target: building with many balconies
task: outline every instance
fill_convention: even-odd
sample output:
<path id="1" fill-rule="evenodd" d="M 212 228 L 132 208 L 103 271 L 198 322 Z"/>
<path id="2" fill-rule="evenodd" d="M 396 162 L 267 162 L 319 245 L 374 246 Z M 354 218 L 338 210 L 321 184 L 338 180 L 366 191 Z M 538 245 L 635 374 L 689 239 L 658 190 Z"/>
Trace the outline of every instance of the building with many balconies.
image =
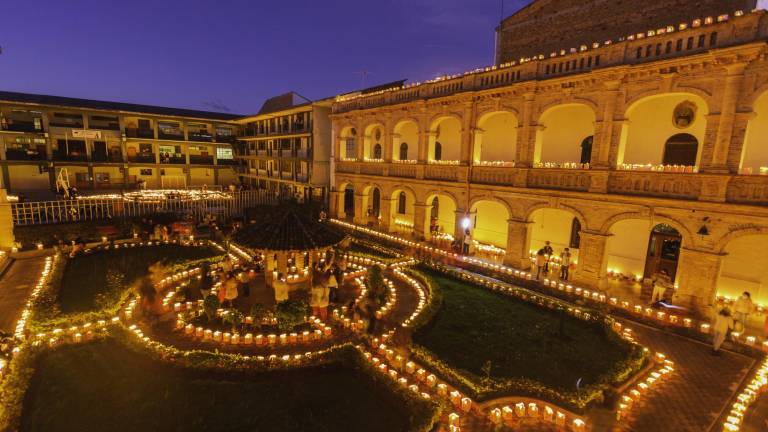
<path id="1" fill-rule="evenodd" d="M 531 256 L 549 240 L 557 253 L 569 246 L 576 264 L 573 277 L 582 284 L 647 296 L 648 288 L 628 281 L 650 279 L 665 269 L 676 282 L 672 302 L 706 312 L 718 294 L 732 296 L 747 290 L 761 303 L 768 302 L 768 138 L 768 17 L 764 11 L 751 11 L 754 1 L 707 2 L 703 11 L 699 1 L 621 3 L 620 15 L 602 1 L 566 2 L 574 8 L 606 7 L 604 15 L 633 17 L 624 34 L 617 25 L 612 33 L 591 34 L 593 27 L 574 20 L 564 9 L 539 7 L 557 2 L 541 0 L 522 10 L 527 28 L 538 29 L 523 36 L 546 40 L 542 55 L 526 51 L 519 57 L 513 34 L 498 43 L 500 64 L 423 83 L 393 86 L 376 92 L 337 96 L 332 115 L 334 148 L 331 211 L 334 216 L 429 241 L 464 237 L 467 227 L 474 242 L 474 254 L 521 268 L 530 268 Z M 553 48 L 562 29 L 574 29 L 557 49 Z M 501 23 L 502 30 L 521 20 L 514 16 Z"/>
<path id="2" fill-rule="evenodd" d="M 231 114 L 20 93 L 0 92 L 0 165 L 4 184 L 10 193 L 21 194 L 31 197 L 45 197 L 55 190 L 57 174 L 65 167 L 69 177 L 69 184 L 86 193 L 96 190 L 116 190 L 136 188 L 140 184 L 147 188 L 226 185 L 239 181 L 235 151 L 238 125 L 233 121 L 241 116 Z"/>
<path id="3" fill-rule="evenodd" d="M 292 92 L 266 100 L 257 115 L 240 118 L 236 121 L 241 128 L 240 140 L 244 141 L 242 158 L 247 165 L 241 177 L 254 188 L 270 190 L 282 196 L 291 196 L 306 200 L 326 201 L 328 196 L 330 173 L 330 155 L 331 149 L 329 116 L 333 98 L 313 102 Z"/>

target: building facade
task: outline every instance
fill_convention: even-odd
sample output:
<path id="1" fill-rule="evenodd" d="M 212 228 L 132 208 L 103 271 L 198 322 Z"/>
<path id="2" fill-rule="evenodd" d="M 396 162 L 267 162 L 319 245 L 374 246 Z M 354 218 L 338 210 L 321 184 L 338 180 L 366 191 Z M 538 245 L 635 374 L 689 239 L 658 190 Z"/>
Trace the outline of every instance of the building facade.
<path id="1" fill-rule="evenodd" d="M 733 296 L 747 289 L 762 303 L 768 303 L 768 174 L 768 100 L 768 18 L 764 11 L 730 10 L 711 16 L 692 16 L 699 12 L 692 7 L 689 19 L 659 25 L 657 17 L 642 31 L 594 44 L 589 34 L 573 51 L 567 45 L 553 55 L 524 61 L 515 61 L 415 85 L 394 87 L 373 93 L 338 97 L 333 107 L 334 170 L 330 205 L 332 215 L 427 240 L 433 237 L 463 238 L 466 227 L 477 244 L 476 252 L 520 268 L 530 268 L 530 255 L 550 240 L 556 253 L 571 247 L 576 265 L 573 277 L 582 284 L 604 288 L 614 275 L 641 280 L 666 270 L 675 281 L 674 302 L 705 313 L 718 294 Z M 534 18 L 552 24 L 547 11 Z"/>
<path id="2" fill-rule="evenodd" d="M 242 157 L 247 165 L 242 175 L 244 181 L 254 188 L 270 190 L 282 196 L 292 196 L 304 201 L 311 200 L 325 202 L 328 196 L 330 174 L 331 132 L 329 119 L 332 99 L 313 102 L 303 99 L 294 93 L 288 93 L 266 101 L 258 114 L 236 120 L 242 131 L 240 138 L 244 143 Z"/>
<path id="3" fill-rule="evenodd" d="M 0 92 L 0 166 L 2 170 L 3 184 L 10 193 L 24 195 L 29 198 L 48 198 L 56 188 L 57 177 L 66 172 L 70 184 L 83 193 L 114 190 L 133 189 L 142 186 L 148 188 L 226 185 L 239 181 L 235 151 L 238 127 L 234 120 L 240 116 L 229 114 L 8 92 Z"/>

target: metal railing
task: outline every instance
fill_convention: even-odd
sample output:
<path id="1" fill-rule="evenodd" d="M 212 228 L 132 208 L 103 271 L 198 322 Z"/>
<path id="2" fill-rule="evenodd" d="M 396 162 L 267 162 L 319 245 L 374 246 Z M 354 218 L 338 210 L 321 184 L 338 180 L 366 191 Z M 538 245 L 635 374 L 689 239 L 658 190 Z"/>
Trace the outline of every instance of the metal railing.
<path id="1" fill-rule="evenodd" d="M 162 212 L 193 216 L 197 220 L 202 220 L 205 215 L 211 214 L 226 218 L 245 216 L 245 209 L 261 205 L 276 204 L 284 199 L 278 195 L 265 190 L 249 190 L 240 192 L 228 193 L 223 197 L 207 198 L 195 200 L 187 200 L 169 197 L 155 201 L 131 201 L 118 197 L 113 199 L 85 197 L 75 200 L 11 203 L 13 222 L 15 226 L 91 221 L 138 217 Z"/>

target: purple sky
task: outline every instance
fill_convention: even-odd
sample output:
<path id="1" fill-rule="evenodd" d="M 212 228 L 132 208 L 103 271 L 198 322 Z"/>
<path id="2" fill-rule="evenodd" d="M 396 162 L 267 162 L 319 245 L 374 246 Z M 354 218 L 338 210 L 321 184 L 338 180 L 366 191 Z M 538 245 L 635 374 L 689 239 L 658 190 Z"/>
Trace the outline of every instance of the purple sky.
<path id="1" fill-rule="evenodd" d="M 2 6 L 3 24 L 0 28 L 0 90 L 25 92 L 231 112 L 245 114 L 256 112 L 265 98 L 292 90 L 311 98 L 330 96 L 361 87 L 361 75 L 356 71 L 369 70 L 368 86 L 404 78 L 417 82 L 447 73 L 456 73 L 493 63 L 494 27 L 499 23 L 501 0 L 136 0 L 127 2 L 98 0 L 4 0 Z M 525 0 L 505 0 L 506 16 L 529 1 Z"/>

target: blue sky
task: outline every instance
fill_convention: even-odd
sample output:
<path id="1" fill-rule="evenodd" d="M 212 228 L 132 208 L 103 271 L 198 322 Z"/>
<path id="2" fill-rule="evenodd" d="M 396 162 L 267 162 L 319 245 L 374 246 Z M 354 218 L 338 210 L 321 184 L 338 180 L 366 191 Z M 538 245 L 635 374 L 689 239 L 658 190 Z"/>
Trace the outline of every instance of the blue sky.
<path id="1" fill-rule="evenodd" d="M 4 18 L 0 31 L 0 90 L 15 91 L 221 111 L 245 114 L 256 112 L 265 98 L 292 90 L 312 99 L 329 96 L 361 87 L 361 71 L 368 71 L 367 86 L 399 79 L 418 81 L 449 73 L 456 73 L 493 63 L 494 29 L 501 17 L 501 0 L 188 0 L 137 0 L 130 2 L 83 0 L 4 0 L 2 10 Z M 528 0 L 505 0 L 506 16 L 526 4 Z"/>

